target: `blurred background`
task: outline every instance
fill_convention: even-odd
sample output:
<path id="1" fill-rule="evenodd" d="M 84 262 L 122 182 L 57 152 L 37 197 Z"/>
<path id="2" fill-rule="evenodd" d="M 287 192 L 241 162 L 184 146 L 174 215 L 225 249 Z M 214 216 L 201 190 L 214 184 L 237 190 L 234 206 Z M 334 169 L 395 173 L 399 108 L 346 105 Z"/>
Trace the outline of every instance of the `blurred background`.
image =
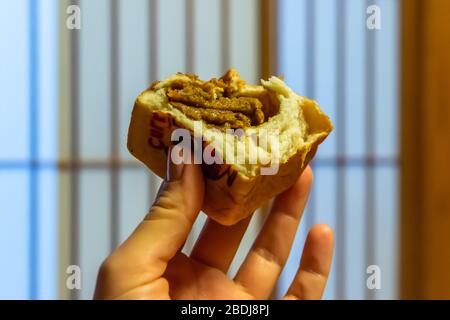
<path id="1" fill-rule="evenodd" d="M 298 94 L 316 99 L 335 124 L 335 130 L 321 147 L 313 163 L 315 177 L 314 188 L 290 257 L 273 297 L 282 296 L 295 273 L 307 231 L 314 223 L 329 223 L 335 231 L 337 243 L 331 276 L 325 294 L 325 299 L 382 299 L 450 297 L 450 252 L 450 217 L 448 165 L 450 161 L 449 138 L 449 79 L 450 33 L 445 21 L 450 15 L 450 4 L 444 0 L 419 1 L 379 0 L 116 0 L 0 0 L 0 299 L 88 299 L 92 297 L 98 267 L 104 258 L 129 235 L 147 212 L 161 181 L 130 156 L 126 148 L 127 130 L 134 98 L 152 82 L 179 71 L 196 73 L 202 78 L 218 77 L 231 66 L 252 84 L 273 74 L 281 75 Z M 263 222 L 266 208 L 254 218 L 229 273 L 235 273 Z M 81 290 L 69 290 L 66 284 L 70 264 L 81 268 Z M 197 221 L 184 249 L 188 253 L 205 220 L 203 213 Z M 373 289 L 367 282 L 374 269 L 375 265 L 380 286 Z M 75 20 L 79 12 L 79 30 Z"/>

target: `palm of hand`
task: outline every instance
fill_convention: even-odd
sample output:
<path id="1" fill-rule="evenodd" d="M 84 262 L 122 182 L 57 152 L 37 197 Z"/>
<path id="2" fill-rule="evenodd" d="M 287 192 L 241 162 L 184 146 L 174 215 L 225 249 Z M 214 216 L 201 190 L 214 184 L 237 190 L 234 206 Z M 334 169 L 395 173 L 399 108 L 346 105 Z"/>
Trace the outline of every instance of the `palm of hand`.
<path id="1" fill-rule="evenodd" d="M 168 281 L 169 285 L 170 297 L 173 299 L 191 300 L 220 299 L 254 299 L 256 298 L 246 291 L 246 289 L 228 277 L 227 274 L 217 268 L 211 267 L 188 257 L 182 253 L 177 253 L 173 260 L 169 262 L 167 270 L 164 276 Z M 168 293 L 164 292 L 164 295 Z"/>

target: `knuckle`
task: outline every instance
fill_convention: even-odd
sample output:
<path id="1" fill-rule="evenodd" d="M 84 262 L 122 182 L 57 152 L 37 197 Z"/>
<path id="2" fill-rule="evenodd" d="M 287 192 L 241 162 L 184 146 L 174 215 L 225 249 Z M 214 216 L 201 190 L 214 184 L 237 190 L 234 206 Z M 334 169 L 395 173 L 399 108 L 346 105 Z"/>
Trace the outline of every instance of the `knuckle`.
<path id="1" fill-rule="evenodd" d="M 99 270 L 99 275 L 103 277 L 110 277 L 110 276 L 115 274 L 119 271 L 121 267 L 119 266 L 121 265 L 120 261 L 116 256 L 115 258 L 114 254 L 106 258 L 102 263 Z"/>

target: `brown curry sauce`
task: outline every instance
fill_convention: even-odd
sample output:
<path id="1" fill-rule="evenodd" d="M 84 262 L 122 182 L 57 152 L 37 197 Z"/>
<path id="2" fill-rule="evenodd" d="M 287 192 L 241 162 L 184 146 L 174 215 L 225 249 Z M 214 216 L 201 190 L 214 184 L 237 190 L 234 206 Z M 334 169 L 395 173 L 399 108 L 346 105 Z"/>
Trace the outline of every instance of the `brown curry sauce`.
<path id="1" fill-rule="evenodd" d="M 232 72 L 230 69 L 224 76 L 219 79 L 214 78 L 208 81 L 202 81 L 193 75 L 188 75 L 189 79 L 185 80 L 181 79 L 173 81 L 167 89 L 166 93 L 169 103 L 190 118 L 194 120 L 203 120 L 208 124 L 222 129 L 230 128 L 234 129 L 260 125 L 266 121 L 271 116 L 279 111 L 271 107 L 273 100 L 269 97 L 263 96 L 259 97 L 243 96 L 239 96 L 239 88 L 246 84 L 243 80 L 232 78 Z"/>

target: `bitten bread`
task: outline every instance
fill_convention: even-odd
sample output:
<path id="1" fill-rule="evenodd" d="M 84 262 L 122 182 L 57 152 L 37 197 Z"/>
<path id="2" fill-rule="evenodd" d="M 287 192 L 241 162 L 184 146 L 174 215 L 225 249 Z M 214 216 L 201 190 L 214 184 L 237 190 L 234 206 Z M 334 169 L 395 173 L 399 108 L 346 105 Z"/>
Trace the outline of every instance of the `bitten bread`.
<path id="1" fill-rule="evenodd" d="M 202 209 L 208 216 L 224 225 L 232 225 L 248 216 L 256 209 L 273 197 L 290 187 L 297 179 L 314 155 L 318 146 L 329 134 L 333 128 L 331 121 L 319 108 L 318 104 L 314 101 L 296 94 L 280 78 L 272 77 L 267 81 L 261 79 L 261 85 L 248 85 L 242 80 L 234 69 L 230 69 L 222 78 L 203 81 L 194 75 L 178 73 L 154 84 L 138 96 L 133 109 L 128 135 L 128 150 L 160 177 L 164 177 L 168 147 L 176 143 L 171 138 L 175 129 L 185 129 L 194 137 L 194 133 L 201 129 L 201 148 L 210 155 L 221 158 L 223 163 L 202 163 L 206 188 L 205 201 Z"/>

